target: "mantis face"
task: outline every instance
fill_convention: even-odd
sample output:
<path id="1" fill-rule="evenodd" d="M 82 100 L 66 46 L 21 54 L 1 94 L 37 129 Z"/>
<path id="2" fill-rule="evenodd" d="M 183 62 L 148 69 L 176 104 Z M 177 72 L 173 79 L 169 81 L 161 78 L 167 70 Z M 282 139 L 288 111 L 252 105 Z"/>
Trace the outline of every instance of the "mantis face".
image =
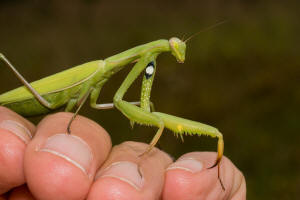
<path id="1" fill-rule="evenodd" d="M 185 58 L 186 45 L 185 42 L 184 42 L 179 39 L 175 37 L 172 37 L 169 41 L 171 51 L 172 55 L 176 57 L 177 62 L 182 63 L 184 62 Z"/>

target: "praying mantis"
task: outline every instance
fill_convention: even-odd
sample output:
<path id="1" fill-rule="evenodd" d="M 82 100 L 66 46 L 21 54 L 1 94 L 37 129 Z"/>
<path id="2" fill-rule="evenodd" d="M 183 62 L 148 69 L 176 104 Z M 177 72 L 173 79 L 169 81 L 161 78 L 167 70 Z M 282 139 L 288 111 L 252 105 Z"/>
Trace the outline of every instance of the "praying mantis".
<path id="1" fill-rule="evenodd" d="M 220 164 L 223 154 L 224 146 L 223 135 L 214 127 L 201 123 L 182 118 L 159 112 L 154 112 L 152 104 L 150 100 L 151 90 L 157 66 L 156 60 L 159 55 L 164 52 L 169 52 L 176 58 L 177 62 L 181 63 L 185 62 L 186 42 L 174 37 L 168 40 L 163 39 L 147 43 L 130 49 L 105 59 L 88 62 L 61 72 L 30 83 L 23 77 L 3 54 L 0 54 L 0 60 L 5 63 L 7 67 L 11 69 L 18 79 L 22 82 L 24 86 L 11 90 L 0 95 L 0 105 L 7 107 L 16 112 L 24 116 L 31 116 L 44 114 L 61 107 L 65 106 L 65 111 L 72 111 L 76 109 L 66 128 L 66 133 L 71 134 L 71 125 L 83 104 L 90 96 L 90 107 L 97 109 L 110 109 L 115 107 L 120 111 L 129 119 L 132 126 L 136 123 L 143 125 L 153 126 L 159 128 L 148 147 L 142 155 L 146 154 L 155 146 L 163 132 L 164 128 L 171 130 L 178 136 L 189 135 L 207 135 L 218 138 L 217 153 L 217 157 L 215 163 L 210 168 L 218 166 L 218 178 L 223 189 L 225 189 L 219 176 Z M 102 87 L 113 75 L 121 70 L 130 63 L 135 63 L 133 67 L 113 97 L 113 103 L 107 103 L 101 104 L 97 103 L 99 95 Z M 141 73 L 143 77 L 140 102 L 128 102 L 123 99 L 124 94 Z"/>

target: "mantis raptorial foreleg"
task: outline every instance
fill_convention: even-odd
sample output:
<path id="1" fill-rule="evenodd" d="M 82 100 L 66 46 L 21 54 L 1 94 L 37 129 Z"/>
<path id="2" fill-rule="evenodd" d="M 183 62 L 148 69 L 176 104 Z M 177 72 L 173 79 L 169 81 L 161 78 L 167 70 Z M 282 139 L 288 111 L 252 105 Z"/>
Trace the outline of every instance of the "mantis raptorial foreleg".
<path id="1" fill-rule="evenodd" d="M 153 112 L 153 114 L 159 117 L 162 119 L 164 123 L 166 128 L 174 132 L 176 136 L 180 135 L 182 138 L 182 135 L 208 135 L 212 137 L 217 137 L 218 139 L 218 152 L 216 160 L 214 164 L 210 167 L 208 168 L 212 168 L 218 165 L 218 178 L 220 181 L 222 187 L 224 190 L 224 186 L 220 178 L 219 172 L 220 162 L 223 155 L 224 147 L 223 135 L 215 128 L 208 125 L 178 117 L 163 113 L 157 112 Z"/>
<path id="2" fill-rule="evenodd" d="M 114 102 L 116 106 L 124 115 L 130 119 L 130 121 L 135 122 L 142 124 L 155 126 L 159 128 L 157 132 L 150 143 L 147 149 L 142 155 L 143 155 L 150 151 L 155 145 L 158 141 L 161 135 L 164 128 L 165 127 L 173 131 L 176 135 L 180 135 L 181 137 L 185 134 L 196 135 L 207 135 L 218 138 L 218 152 L 216 162 L 209 168 L 212 168 L 218 165 L 218 178 L 220 182 L 223 189 L 224 187 L 219 174 L 219 167 L 220 161 L 223 155 L 224 146 L 223 137 L 221 133 L 215 128 L 208 125 L 178 117 L 158 112 L 150 112 L 150 96 L 152 84 L 155 72 L 155 61 L 156 55 L 148 55 L 141 57 L 138 62 L 133 68 L 126 78 L 117 92 L 114 98 Z M 145 76 L 143 80 L 141 98 L 141 106 L 140 108 L 130 104 L 122 99 L 123 97 L 129 87 L 142 71 L 146 67 Z"/>
<path id="3" fill-rule="evenodd" d="M 162 133 L 164 128 L 164 124 L 160 117 L 156 116 L 150 112 L 142 108 L 133 105 L 123 100 L 123 97 L 126 92 L 131 85 L 138 76 L 144 69 L 148 64 L 154 61 L 157 55 L 155 54 L 149 54 L 141 57 L 130 72 L 118 90 L 114 97 L 114 103 L 119 110 L 128 118 L 133 122 L 146 125 L 155 126 L 159 128 L 154 138 L 151 142 L 148 148 L 143 154 L 150 151 L 154 146 L 158 140 Z"/>

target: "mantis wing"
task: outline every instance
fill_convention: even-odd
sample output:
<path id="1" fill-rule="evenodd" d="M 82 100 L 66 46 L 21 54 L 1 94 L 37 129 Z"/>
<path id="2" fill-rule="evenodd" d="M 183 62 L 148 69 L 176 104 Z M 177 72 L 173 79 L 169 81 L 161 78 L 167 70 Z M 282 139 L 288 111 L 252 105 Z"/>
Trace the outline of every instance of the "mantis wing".
<path id="1" fill-rule="evenodd" d="M 31 83 L 31 86 L 36 89 L 39 94 L 43 95 L 55 92 L 58 92 L 71 87 L 79 84 L 87 80 L 96 72 L 100 65 L 100 61 L 92 61 L 72 68 L 44 78 L 37 81 Z M 23 86 L 18 88 L 17 88 L 7 92 L 0 95 L 0 105 L 15 102 L 17 102 L 29 99 L 34 98 L 31 92 Z"/>

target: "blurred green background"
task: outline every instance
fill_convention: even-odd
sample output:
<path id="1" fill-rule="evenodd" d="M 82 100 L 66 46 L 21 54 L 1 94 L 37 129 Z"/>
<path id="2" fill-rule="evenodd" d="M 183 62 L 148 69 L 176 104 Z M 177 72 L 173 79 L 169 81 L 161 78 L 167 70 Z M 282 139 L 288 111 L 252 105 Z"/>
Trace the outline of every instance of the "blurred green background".
<path id="1" fill-rule="evenodd" d="M 225 19 L 229 19 L 227 23 L 201 34 L 187 43 L 186 62 L 180 65 L 170 54 L 162 54 L 158 59 L 158 69 L 151 98 L 158 111 L 188 118 L 215 126 L 225 135 L 225 155 L 231 159 L 245 175 L 247 183 L 247 199 L 295 199 L 300 196 L 300 150 L 299 146 L 300 136 L 300 59 L 299 55 L 300 33 L 299 19 L 300 5 L 295 1 L 245 1 L 170 1 L 103 1 L 92 0 L 78 1 L 42 1 L 0 0 L 0 51 L 8 57 L 30 82 L 88 61 L 102 59 L 141 44 L 163 38 L 168 39 L 173 36 L 189 35 Z M 114 144 L 129 140 L 149 142 L 157 129 L 137 126 L 132 131 L 128 121 L 118 110 L 93 110 L 87 104 L 80 113 L 98 122 L 110 133 Z M 160 141 L 160 148 L 176 157 L 191 151 L 216 151 L 216 140 L 206 137 L 185 137 L 184 144 L 169 131 L 165 131 Z M 132 66 L 130 66 L 114 76 L 105 86 L 101 95 L 101 102 L 111 102 L 113 96 Z M 0 94 L 21 85 L 8 69 L 1 65 L 0 70 Z M 141 79 L 139 79 L 126 95 L 126 99 L 136 101 L 139 97 Z"/>

